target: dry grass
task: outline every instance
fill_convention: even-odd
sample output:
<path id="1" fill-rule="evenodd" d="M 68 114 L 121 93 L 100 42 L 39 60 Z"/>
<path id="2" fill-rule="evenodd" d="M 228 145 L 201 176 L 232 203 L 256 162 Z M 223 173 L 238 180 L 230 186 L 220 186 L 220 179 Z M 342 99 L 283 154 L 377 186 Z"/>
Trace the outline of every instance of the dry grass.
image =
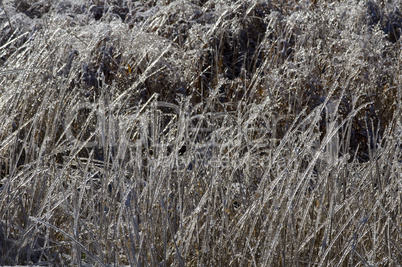
<path id="1" fill-rule="evenodd" d="M 351 1 L 215 1 L 90 1 L 76 2 L 9 0 L 0 5 L 0 264 L 104 265 L 253 266 L 396 266 L 402 262 L 401 237 L 402 112 L 401 55 L 402 7 L 400 1 L 377 2 Z"/>

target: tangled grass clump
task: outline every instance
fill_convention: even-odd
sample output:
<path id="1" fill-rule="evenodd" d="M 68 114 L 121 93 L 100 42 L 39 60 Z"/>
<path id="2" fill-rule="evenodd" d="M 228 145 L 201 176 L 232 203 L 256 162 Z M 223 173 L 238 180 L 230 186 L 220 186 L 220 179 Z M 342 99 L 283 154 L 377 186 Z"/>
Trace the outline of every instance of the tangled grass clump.
<path id="1" fill-rule="evenodd" d="M 266 1 L 258 0 L 224 1 L 209 0 L 201 1 L 53 1 L 3 0 L 0 6 L 0 265 L 42 264 L 139 265 L 219 266 L 378 265 L 396 266 L 402 261 L 401 220 L 402 127 L 401 116 L 401 55 L 402 7 L 399 1 Z"/>

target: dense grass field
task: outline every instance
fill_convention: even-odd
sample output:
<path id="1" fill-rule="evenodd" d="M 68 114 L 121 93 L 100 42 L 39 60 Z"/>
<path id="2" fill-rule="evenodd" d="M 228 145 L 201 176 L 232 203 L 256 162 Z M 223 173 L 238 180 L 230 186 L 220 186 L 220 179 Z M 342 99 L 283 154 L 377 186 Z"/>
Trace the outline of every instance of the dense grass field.
<path id="1" fill-rule="evenodd" d="M 402 38 L 402 2 L 398 0 L 380 1 L 332 0 L 237 0 L 151 0 L 145 1 L 113 0 L 2 0 L 0 4 L 0 265 L 195 266 L 400 266 L 402 262 Z"/>

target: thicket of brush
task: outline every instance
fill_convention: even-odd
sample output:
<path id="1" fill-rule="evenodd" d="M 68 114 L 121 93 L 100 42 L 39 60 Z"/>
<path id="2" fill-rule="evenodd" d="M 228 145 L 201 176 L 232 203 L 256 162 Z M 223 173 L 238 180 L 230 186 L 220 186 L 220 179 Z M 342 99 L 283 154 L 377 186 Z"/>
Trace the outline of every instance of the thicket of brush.
<path id="1" fill-rule="evenodd" d="M 401 192 L 402 184 L 401 61 L 402 1 L 275 1 L 242 0 L 238 1 L 197 0 L 159 1 L 56 1 L 2 0 L 0 18 L 0 264 L 55 264 L 219 266 L 334 266 L 396 266 L 402 262 Z"/>

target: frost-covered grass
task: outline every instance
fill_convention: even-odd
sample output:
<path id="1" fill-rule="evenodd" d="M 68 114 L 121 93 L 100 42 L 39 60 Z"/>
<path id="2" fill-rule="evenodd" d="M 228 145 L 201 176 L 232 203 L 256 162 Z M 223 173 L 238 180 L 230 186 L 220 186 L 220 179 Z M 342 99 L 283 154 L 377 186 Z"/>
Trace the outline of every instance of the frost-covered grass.
<path id="1" fill-rule="evenodd" d="M 402 195 L 402 121 L 401 49 L 402 1 L 291 1 L 227 0 L 129 1 L 57 1 L 3 0 L 0 9 L 0 265 L 33 264 L 67 265 L 71 264 L 167 266 L 396 266 L 402 262 Z"/>

